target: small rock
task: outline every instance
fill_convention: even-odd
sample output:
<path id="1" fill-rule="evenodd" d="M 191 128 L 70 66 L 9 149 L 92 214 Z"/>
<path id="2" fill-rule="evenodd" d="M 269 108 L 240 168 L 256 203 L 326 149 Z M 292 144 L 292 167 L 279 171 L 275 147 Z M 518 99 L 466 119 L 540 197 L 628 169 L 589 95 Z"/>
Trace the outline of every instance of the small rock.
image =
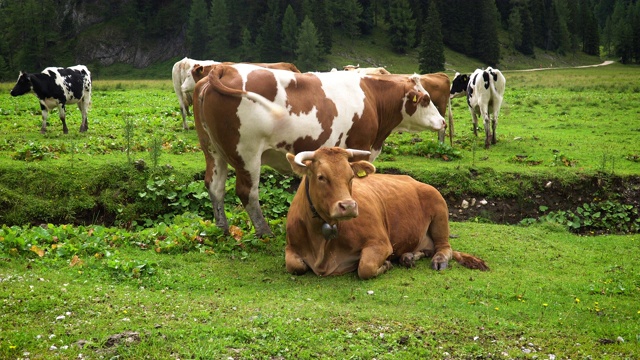
<path id="1" fill-rule="evenodd" d="M 461 206 L 463 209 L 467 209 L 469 206 L 469 202 L 467 200 L 463 200 Z"/>
<path id="2" fill-rule="evenodd" d="M 619 335 L 616 339 L 617 342 L 620 343 L 624 343 L 624 339 L 620 336 Z"/>
<path id="3" fill-rule="evenodd" d="M 545 186 L 545 188 L 550 188 L 552 185 L 552 181 L 548 181 Z"/>
<path id="4" fill-rule="evenodd" d="M 473 198 L 472 197 L 470 206 L 474 206 L 476 204 L 476 200 L 477 199 Z"/>
<path id="5" fill-rule="evenodd" d="M 487 200 L 483 199 L 479 201 L 479 204 L 484 205 L 485 205 L 489 202 Z"/>
<path id="6" fill-rule="evenodd" d="M 373 295 L 374 293 L 374 291 L 372 290 L 370 290 L 368 291 L 367 292 L 368 295 Z"/>

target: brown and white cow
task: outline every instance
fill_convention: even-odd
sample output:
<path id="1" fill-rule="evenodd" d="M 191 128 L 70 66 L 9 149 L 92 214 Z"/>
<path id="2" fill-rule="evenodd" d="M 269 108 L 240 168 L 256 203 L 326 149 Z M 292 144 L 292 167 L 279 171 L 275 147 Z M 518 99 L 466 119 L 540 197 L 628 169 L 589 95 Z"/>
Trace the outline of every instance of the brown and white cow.
<path id="1" fill-rule="evenodd" d="M 216 224 L 227 232 L 228 225 L 224 210 L 225 183 L 227 176 L 227 164 L 236 169 L 236 192 L 252 220 L 257 236 L 270 235 L 271 231 L 264 218 L 260 207 L 258 189 L 261 165 L 268 165 L 281 172 L 292 172 L 284 154 L 318 149 L 323 146 L 335 146 L 373 151 L 368 160 L 373 161 L 380 152 L 385 140 L 393 130 L 414 131 L 430 130 L 438 131 L 446 126 L 443 118 L 438 112 L 417 77 L 405 77 L 400 80 L 375 78 L 356 73 L 333 72 L 321 73 L 301 73 L 264 68 L 248 64 L 216 65 L 208 75 L 197 83 L 194 93 L 194 115 L 197 132 L 206 161 L 205 183 L 212 201 Z"/>
<path id="2" fill-rule="evenodd" d="M 448 127 L 451 146 L 454 133 L 454 127 L 451 109 L 450 90 L 451 83 L 449 77 L 443 73 L 432 73 L 420 75 L 421 84 L 429 94 L 433 103 L 444 118 L 448 107 L 449 113 L 448 119 L 449 121 Z M 444 143 L 445 133 L 445 129 L 439 130 L 438 138 L 440 143 Z"/>
<path id="3" fill-rule="evenodd" d="M 175 63 L 172 68 L 172 81 L 175 93 L 178 98 L 180 106 L 181 114 L 183 121 L 183 129 L 188 130 L 188 125 L 186 119 L 189 114 L 189 108 L 193 103 L 192 98 L 193 88 L 183 91 L 182 86 L 186 80 L 191 78 L 191 72 L 195 64 L 205 65 L 218 64 L 218 61 L 208 60 L 197 60 L 186 57 Z"/>
<path id="4" fill-rule="evenodd" d="M 338 275 L 357 270 L 359 278 L 368 279 L 380 275 L 392 267 L 391 261 L 399 261 L 403 266 L 412 267 L 416 260 L 426 256 L 432 258 L 432 268 L 439 271 L 447 268 L 449 260 L 453 259 L 464 266 L 472 269 L 489 270 L 484 261 L 472 255 L 451 250 L 449 239 L 448 207 L 442 195 L 433 187 L 403 175 L 374 174 L 376 168 L 367 161 L 348 162 L 350 157 L 362 155 L 361 151 L 334 147 L 286 155 L 293 170 L 303 178 L 287 214 L 285 260 L 287 271 L 294 274 L 302 274 L 310 270 L 319 276 Z"/>
<path id="5" fill-rule="evenodd" d="M 386 75 L 391 74 L 389 71 L 382 67 L 378 67 L 360 68 L 360 67 L 359 63 L 357 66 L 351 65 L 347 65 L 343 66 L 343 70 L 346 71 L 353 71 L 369 75 Z"/>

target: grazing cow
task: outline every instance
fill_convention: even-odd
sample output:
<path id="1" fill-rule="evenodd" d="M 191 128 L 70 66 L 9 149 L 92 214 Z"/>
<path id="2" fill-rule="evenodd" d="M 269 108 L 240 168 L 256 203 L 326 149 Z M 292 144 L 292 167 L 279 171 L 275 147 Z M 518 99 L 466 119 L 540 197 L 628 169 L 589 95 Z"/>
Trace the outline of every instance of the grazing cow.
<path id="1" fill-rule="evenodd" d="M 475 70 L 470 76 L 456 73 L 452 84 L 450 97 L 453 98 L 467 95 L 467 103 L 472 116 L 473 122 L 474 133 L 477 137 L 477 129 L 478 115 L 482 116 L 485 130 L 485 148 L 489 148 L 491 144 L 496 144 L 497 140 L 495 133 L 498 121 L 498 116 L 503 99 L 505 88 L 505 78 L 499 70 L 489 67 L 485 70 L 479 69 Z M 489 117 L 492 113 L 493 118 Z"/>
<path id="2" fill-rule="evenodd" d="M 489 270 L 484 261 L 471 255 L 452 250 L 449 241 L 448 207 L 442 195 L 433 187 L 403 175 L 373 174 L 376 168 L 367 161 L 349 162 L 349 158 L 362 155 L 362 151 L 338 148 L 321 148 L 315 151 L 286 154 L 292 169 L 303 178 L 291 204 L 287 217 L 286 232 L 285 262 L 287 271 L 294 274 L 302 274 L 310 270 L 319 276 L 338 275 L 357 270 L 358 276 L 364 280 L 380 275 L 392 267 L 391 262 L 397 260 L 406 267 L 413 267 L 416 260 L 426 256 L 432 258 L 432 269 L 444 270 L 452 258 L 465 267 L 482 270 Z"/>
<path id="3" fill-rule="evenodd" d="M 219 62 L 211 60 L 197 60 L 186 57 L 172 65 L 172 79 L 174 90 L 179 101 L 182 119 L 183 119 L 183 129 L 188 130 L 188 125 L 186 119 L 189 114 L 189 108 L 193 103 L 192 95 L 193 93 L 193 88 L 184 90 L 182 87 L 183 83 L 189 79 L 192 83 L 191 72 L 195 64 L 206 65 L 218 64 Z"/>
<path id="4" fill-rule="evenodd" d="M 88 130 L 87 116 L 87 112 L 91 104 L 91 97 L 92 85 L 90 72 L 85 65 L 78 65 L 67 68 L 51 67 L 46 68 L 40 73 L 35 73 L 31 74 L 21 71 L 17 82 L 10 93 L 13 96 L 20 96 L 33 90 L 39 100 L 43 118 L 40 133 L 45 134 L 49 112 L 57 106 L 59 110 L 59 117 L 62 122 L 64 135 L 68 133 L 68 129 L 66 123 L 66 104 L 77 104 L 82 114 L 82 121 L 79 132 L 84 132 Z"/>
<path id="5" fill-rule="evenodd" d="M 259 236 L 272 234 L 260 209 L 258 188 L 261 165 L 268 165 L 281 172 L 292 172 L 284 154 L 317 149 L 322 146 L 336 146 L 374 151 L 368 158 L 373 161 L 380 151 L 387 136 L 393 131 L 419 131 L 430 129 L 437 131 L 446 126 L 443 118 L 438 112 L 417 77 L 404 77 L 401 81 L 375 78 L 356 73 L 301 73 L 264 68 L 248 64 L 217 65 L 208 75 L 197 83 L 194 93 L 194 115 L 196 128 L 206 162 L 205 183 L 212 201 L 216 224 L 227 232 L 228 225 L 224 210 L 225 183 L 228 163 L 236 169 L 236 193 L 245 207 Z"/>
<path id="6" fill-rule="evenodd" d="M 362 68 L 358 67 L 361 66 L 358 64 L 357 66 L 349 65 L 343 66 L 343 70 L 346 71 L 353 71 L 369 75 L 386 75 L 391 74 L 389 71 L 382 67 L 378 67 Z"/>
<path id="7" fill-rule="evenodd" d="M 450 85 L 451 83 L 449 77 L 443 73 L 433 73 L 427 74 L 420 75 L 420 80 L 423 87 L 429 94 L 433 103 L 444 118 L 448 107 L 449 111 L 449 116 L 448 118 L 449 122 L 448 127 L 451 146 L 454 133 L 454 125 L 451 111 L 450 90 Z M 440 143 L 444 143 L 445 133 L 445 129 L 441 129 L 439 132 L 438 137 Z"/>

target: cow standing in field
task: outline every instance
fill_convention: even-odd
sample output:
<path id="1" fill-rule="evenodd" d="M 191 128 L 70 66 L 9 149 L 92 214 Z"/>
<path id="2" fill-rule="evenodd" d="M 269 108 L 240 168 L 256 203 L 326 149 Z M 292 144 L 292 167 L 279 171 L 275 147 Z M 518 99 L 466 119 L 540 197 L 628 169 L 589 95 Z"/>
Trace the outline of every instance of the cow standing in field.
<path id="1" fill-rule="evenodd" d="M 356 73 L 335 72 L 321 73 L 302 73 L 264 68 L 248 64 L 216 65 L 208 75 L 197 83 L 194 93 L 194 115 L 196 128 L 206 162 L 205 183 L 212 202 L 217 226 L 228 232 L 228 225 L 224 209 L 225 184 L 228 164 L 236 169 L 236 192 L 252 220 L 257 236 L 270 235 L 271 231 L 264 218 L 259 203 L 260 165 L 268 165 L 281 172 L 292 172 L 284 154 L 318 149 L 322 146 L 336 146 L 373 151 L 369 158 L 372 162 L 379 153 L 387 136 L 393 131 L 420 131 L 429 129 L 437 131 L 446 126 L 443 118 L 438 112 L 417 77 L 405 77 L 401 80 L 376 78 Z"/>
<path id="2" fill-rule="evenodd" d="M 451 82 L 448 76 L 443 73 L 432 73 L 430 74 L 426 74 L 420 75 L 420 81 L 422 86 L 429 94 L 433 103 L 444 118 L 448 108 L 449 112 L 448 121 L 448 127 L 451 146 L 454 133 L 454 124 L 451 110 L 450 91 Z M 441 129 L 438 134 L 439 143 L 444 143 L 446 129 Z M 405 77 L 409 75 L 401 75 Z"/>
<path id="3" fill-rule="evenodd" d="M 406 267 L 411 267 L 422 257 L 432 257 L 432 269 L 443 270 L 448 266 L 448 261 L 452 259 L 471 269 L 489 270 L 484 261 L 472 255 L 451 250 L 449 242 L 448 208 L 444 199 L 436 189 L 404 175 L 374 175 L 375 167 L 367 161 L 348 162 L 350 158 L 363 155 L 362 151 L 337 148 L 322 148 L 317 151 L 286 155 L 294 172 L 303 177 L 287 215 L 285 256 L 286 270 L 293 274 L 302 274 L 310 270 L 319 276 L 336 275 L 357 271 L 359 278 L 368 279 L 380 275 L 392 267 L 391 261 L 397 260 Z"/>
<path id="4" fill-rule="evenodd" d="M 10 92 L 12 96 L 19 96 L 29 92 L 33 91 L 39 100 L 42 113 L 42 124 L 40 132 L 45 134 L 49 112 L 57 106 L 59 110 L 59 116 L 63 126 L 64 135 L 68 133 L 68 129 L 66 123 L 66 104 L 77 104 L 82 114 L 82 121 L 79 132 L 84 132 L 88 130 L 87 116 L 87 112 L 91 104 L 91 97 L 92 85 L 90 73 L 86 66 L 81 65 L 78 65 L 67 68 L 51 67 L 46 68 L 40 73 L 33 73 L 31 74 L 21 71 L 16 84 Z"/>
<path id="5" fill-rule="evenodd" d="M 183 83 L 190 79 L 192 83 L 191 72 L 195 64 L 206 65 L 218 64 L 219 62 L 211 60 L 197 60 L 186 57 L 172 65 L 172 79 L 174 90 L 179 101 L 181 114 L 183 121 L 183 129 L 188 130 L 188 125 L 186 119 L 189 114 L 189 108 L 193 103 L 193 87 L 184 89 L 182 87 Z"/>
<path id="6" fill-rule="evenodd" d="M 500 70 L 489 67 L 486 69 L 477 69 L 470 75 L 456 73 L 452 84 L 450 97 L 453 98 L 463 96 L 466 94 L 468 106 L 472 116 L 473 121 L 474 135 L 477 136 L 477 129 L 478 115 L 482 116 L 484 125 L 485 135 L 485 148 L 489 148 L 491 144 L 496 144 L 497 140 L 496 135 L 496 129 L 498 121 L 498 117 L 504 95 L 506 81 Z"/>

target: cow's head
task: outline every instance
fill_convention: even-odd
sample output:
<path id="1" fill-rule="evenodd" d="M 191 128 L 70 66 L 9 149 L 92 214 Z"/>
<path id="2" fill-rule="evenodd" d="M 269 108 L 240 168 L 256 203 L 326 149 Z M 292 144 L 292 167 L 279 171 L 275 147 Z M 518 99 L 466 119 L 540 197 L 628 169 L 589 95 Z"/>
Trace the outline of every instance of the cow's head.
<path id="1" fill-rule="evenodd" d="M 469 75 L 465 74 L 461 74 L 456 72 L 456 73 L 452 82 L 450 93 L 450 97 L 451 99 L 464 96 L 466 95 L 468 83 L 469 83 Z"/>
<path id="2" fill-rule="evenodd" d="M 182 92 L 187 93 L 193 92 L 195 88 L 196 83 L 201 79 L 205 77 L 208 73 L 207 69 L 211 70 L 211 66 L 205 66 L 198 64 L 194 64 L 194 65 L 190 73 L 191 76 L 187 76 L 184 81 L 181 87 Z"/>
<path id="3" fill-rule="evenodd" d="M 393 130 L 398 131 L 408 131 L 417 132 L 427 130 L 439 131 L 447 127 L 443 117 L 432 102 L 429 93 L 423 87 L 420 79 L 420 75 L 414 74 L 405 81 L 405 92 L 404 105 L 402 111 L 403 118 L 399 125 Z"/>
<path id="4" fill-rule="evenodd" d="M 13 96 L 19 96 L 29 92 L 32 90 L 32 84 L 28 73 L 24 72 L 21 71 L 18 79 L 16 83 L 10 93 Z"/>
<path id="5" fill-rule="evenodd" d="M 321 219 L 332 225 L 342 220 L 347 220 L 358 216 L 358 205 L 352 197 L 352 183 L 355 177 L 364 177 L 375 172 L 375 167 L 367 161 L 359 161 L 349 162 L 351 158 L 371 155 L 369 151 L 356 150 L 335 147 L 331 148 L 321 148 L 315 151 L 302 152 L 295 155 L 287 154 L 287 158 L 294 172 L 305 177 L 305 187 L 311 204 Z"/>

